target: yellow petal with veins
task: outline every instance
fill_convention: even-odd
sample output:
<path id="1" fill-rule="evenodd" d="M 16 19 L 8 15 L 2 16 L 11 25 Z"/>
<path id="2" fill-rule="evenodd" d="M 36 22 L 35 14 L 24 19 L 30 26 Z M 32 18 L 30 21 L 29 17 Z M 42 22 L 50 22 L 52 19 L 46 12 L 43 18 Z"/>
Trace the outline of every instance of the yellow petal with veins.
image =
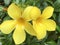
<path id="1" fill-rule="evenodd" d="M 24 42 L 26 38 L 26 35 L 24 31 L 24 27 L 23 26 L 19 24 L 20 25 L 17 25 L 15 30 L 13 34 L 13 37 L 15 44 L 20 44 Z"/>
<path id="2" fill-rule="evenodd" d="M 32 10 L 33 6 L 28 6 L 30 7 L 26 7 L 22 15 L 22 16 L 25 20 L 30 21 L 31 19 L 30 11 Z"/>
<path id="3" fill-rule="evenodd" d="M 16 23 L 14 20 L 6 20 L 8 21 L 4 21 L 1 25 L 0 28 L 3 33 L 8 34 L 12 32 L 15 27 Z"/>
<path id="4" fill-rule="evenodd" d="M 45 8 L 42 13 L 41 17 L 45 19 L 50 18 L 53 14 L 54 8 L 50 6 L 49 6 Z"/>
<path id="5" fill-rule="evenodd" d="M 48 20 L 43 20 L 42 22 L 46 27 L 47 31 L 55 31 L 56 27 L 56 25 L 55 21 L 54 21 L 50 19 L 46 19 Z"/>
<path id="6" fill-rule="evenodd" d="M 19 19 L 21 16 L 21 11 L 19 7 L 13 3 L 8 7 L 7 13 L 8 11 L 9 16 L 14 19 Z"/>
<path id="7" fill-rule="evenodd" d="M 33 26 L 37 34 L 38 35 L 36 35 L 38 40 L 45 38 L 46 34 L 46 28 L 42 23 L 38 22 L 38 23 L 35 21 L 33 21 Z"/>
<path id="8" fill-rule="evenodd" d="M 30 23 L 26 22 L 25 25 L 25 31 L 29 34 L 33 36 L 36 36 L 36 32 L 35 31 L 33 28 L 33 27 Z"/>

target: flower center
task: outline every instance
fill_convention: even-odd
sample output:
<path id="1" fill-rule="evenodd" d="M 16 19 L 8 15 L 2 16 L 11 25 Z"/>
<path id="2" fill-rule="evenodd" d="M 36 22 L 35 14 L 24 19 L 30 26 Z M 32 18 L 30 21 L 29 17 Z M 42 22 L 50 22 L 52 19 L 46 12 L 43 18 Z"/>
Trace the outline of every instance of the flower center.
<path id="1" fill-rule="evenodd" d="M 25 21 L 23 18 L 21 18 L 17 20 L 17 24 L 19 24 L 24 25 Z"/>
<path id="2" fill-rule="evenodd" d="M 43 19 L 40 17 L 38 18 L 37 18 L 36 22 L 38 23 L 42 23 L 41 22 Z"/>

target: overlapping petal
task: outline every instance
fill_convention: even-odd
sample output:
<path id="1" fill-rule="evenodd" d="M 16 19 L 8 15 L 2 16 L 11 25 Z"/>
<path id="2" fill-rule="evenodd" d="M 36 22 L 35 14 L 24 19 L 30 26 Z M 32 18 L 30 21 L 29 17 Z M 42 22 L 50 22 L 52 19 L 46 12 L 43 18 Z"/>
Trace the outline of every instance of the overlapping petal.
<path id="1" fill-rule="evenodd" d="M 8 11 L 9 16 L 14 19 L 19 19 L 21 16 L 21 11 L 19 7 L 13 3 L 8 7 L 7 13 Z"/>
<path id="2" fill-rule="evenodd" d="M 29 21 L 33 19 L 34 20 L 38 18 L 40 16 L 41 12 L 39 8 L 31 6 L 30 6 L 26 8 L 23 13 L 22 17 L 23 17 L 27 20 Z"/>
<path id="3" fill-rule="evenodd" d="M 32 20 L 36 20 L 41 14 L 41 12 L 39 8 L 37 7 L 33 7 L 30 13 Z"/>
<path id="4" fill-rule="evenodd" d="M 56 27 L 56 25 L 55 21 L 54 21 L 50 19 L 45 19 L 47 20 L 43 20 L 41 21 L 43 25 L 44 24 L 46 26 L 46 30 L 49 31 L 55 31 Z"/>
<path id="5" fill-rule="evenodd" d="M 35 21 L 33 21 L 33 26 L 37 34 L 38 35 L 36 35 L 38 40 L 45 38 L 46 34 L 46 27 L 41 23 L 40 22 L 38 23 Z"/>
<path id="6" fill-rule="evenodd" d="M 20 44 L 24 42 L 26 37 L 25 30 L 24 32 L 24 27 L 23 26 L 19 24 L 20 25 L 17 25 L 15 30 L 13 34 L 13 37 L 15 44 Z"/>
<path id="7" fill-rule="evenodd" d="M 8 21 L 4 21 L 1 25 L 0 28 L 3 33 L 8 34 L 12 32 L 15 27 L 16 23 L 14 20 L 6 20 Z"/>
<path id="8" fill-rule="evenodd" d="M 29 6 L 28 8 L 27 6 L 22 15 L 22 16 L 25 20 L 30 21 L 31 19 L 30 11 L 32 10 L 33 6 Z"/>
<path id="9" fill-rule="evenodd" d="M 35 30 L 34 30 L 32 25 L 30 23 L 26 22 L 24 26 L 25 26 L 25 31 L 29 34 L 33 36 L 37 35 L 36 34 Z"/>
<path id="10" fill-rule="evenodd" d="M 41 17 L 45 19 L 50 18 L 53 14 L 54 8 L 50 6 L 49 6 L 45 8 L 42 13 Z"/>

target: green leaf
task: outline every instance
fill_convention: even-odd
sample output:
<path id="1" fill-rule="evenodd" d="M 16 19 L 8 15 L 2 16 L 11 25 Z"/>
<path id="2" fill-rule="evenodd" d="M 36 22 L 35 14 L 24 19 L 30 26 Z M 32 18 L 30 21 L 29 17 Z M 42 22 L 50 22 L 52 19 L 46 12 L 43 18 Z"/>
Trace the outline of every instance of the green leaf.
<path id="1" fill-rule="evenodd" d="M 46 45 L 57 45 L 55 41 L 50 41 L 45 44 Z"/>
<path id="2" fill-rule="evenodd" d="M 60 26 L 60 12 L 58 16 L 58 22 Z"/>
<path id="3" fill-rule="evenodd" d="M 0 42 L 0 45 L 2 45 L 2 42 Z"/>
<path id="4" fill-rule="evenodd" d="M 0 5 L 0 11 L 3 11 L 3 6 Z"/>
<path id="5" fill-rule="evenodd" d="M 60 12 L 60 0 L 56 0 L 54 3 L 54 7 L 56 12 Z"/>
<path id="6" fill-rule="evenodd" d="M 57 45 L 60 45 L 60 38 L 59 36 L 57 43 Z"/>
<path id="7" fill-rule="evenodd" d="M 8 5 L 10 4 L 11 0 L 4 0 L 5 5 L 9 6 Z"/>
<path id="8" fill-rule="evenodd" d="M 16 0 L 16 4 L 19 4 L 20 0 Z"/>
<path id="9" fill-rule="evenodd" d="M 7 15 L 3 20 L 3 21 L 12 19 Z"/>
<path id="10" fill-rule="evenodd" d="M 40 43 L 33 43 L 30 45 L 40 45 Z"/>
<path id="11" fill-rule="evenodd" d="M 57 25 L 56 28 L 59 33 L 60 31 L 60 26 Z"/>
<path id="12" fill-rule="evenodd" d="M 53 17 L 54 20 L 56 20 L 56 14 L 54 13 L 52 17 Z"/>

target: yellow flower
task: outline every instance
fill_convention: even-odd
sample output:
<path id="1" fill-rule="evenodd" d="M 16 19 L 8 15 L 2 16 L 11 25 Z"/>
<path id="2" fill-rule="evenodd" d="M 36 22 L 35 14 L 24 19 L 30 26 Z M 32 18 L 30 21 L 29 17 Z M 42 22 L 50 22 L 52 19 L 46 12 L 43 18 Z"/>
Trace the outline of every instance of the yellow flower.
<path id="1" fill-rule="evenodd" d="M 52 19 L 49 19 L 52 15 L 53 14 L 54 8 L 50 6 L 47 7 L 45 8 L 41 15 L 41 12 L 39 8 L 33 6 L 28 7 L 25 9 L 25 12 L 26 14 L 23 16 L 26 19 L 26 17 L 29 18 L 30 20 L 32 20 L 32 23 L 33 23 L 33 27 L 35 29 L 37 35 L 36 36 L 37 36 L 37 39 L 41 40 L 40 39 L 43 39 L 46 36 L 47 31 L 55 31 L 56 25 L 55 21 L 52 20 Z M 28 14 L 30 14 L 28 15 Z M 30 13 L 29 13 L 30 12 Z M 27 15 L 27 16 L 26 16 Z"/>
<path id="2" fill-rule="evenodd" d="M 34 32 L 33 26 L 30 23 L 29 24 L 27 20 L 29 20 L 27 19 L 26 21 L 22 16 L 23 13 L 25 13 L 23 12 L 22 14 L 20 8 L 16 5 L 13 2 L 8 8 L 7 12 L 8 12 L 8 14 L 11 18 L 13 18 L 13 20 L 7 20 L 3 22 L 1 25 L 1 28 L 0 28 L 3 33 L 8 34 L 11 33 L 14 29 L 15 28 L 15 30 L 13 34 L 13 39 L 14 39 L 15 44 L 20 44 L 25 41 L 26 37 L 25 31 L 31 35 L 34 36 L 37 34 Z M 24 31 L 24 30 L 26 30 Z"/>

